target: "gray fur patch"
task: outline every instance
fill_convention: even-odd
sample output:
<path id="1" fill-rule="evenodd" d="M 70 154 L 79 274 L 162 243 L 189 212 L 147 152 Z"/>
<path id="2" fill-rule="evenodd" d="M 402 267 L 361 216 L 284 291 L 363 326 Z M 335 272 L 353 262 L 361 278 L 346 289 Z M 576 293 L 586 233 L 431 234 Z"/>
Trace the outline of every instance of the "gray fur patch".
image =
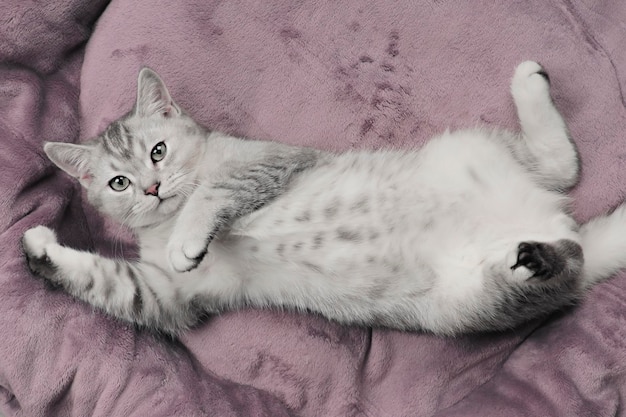
<path id="1" fill-rule="evenodd" d="M 324 240 L 324 233 L 320 232 L 318 233 L 317 233 L 313 239 L 313 242 L 312 249 L 318 249 L 322 247 Z"/>
<path id="2" fill-rule="evenodd" d="M 109 300 L 115 292 L 115 284 L 113 280 L 111 279 L 106 279 L 106 278 L 101 280 L 103 287 L 101 291 L 105 300 Z M 96 280 L 92 277 L 91 278 L 92 280 Z"/>
<path id="3" fill-rule="evenodd" d="M 92 275 L 90 274 L 88 277 L 88 281 L 86 285 L 85 286 L 84 290 L 86 293 L 92 291 L 95 283 Z"/>
<path id="4" fill-rule="evenodd" d="M 235 219 L 256 211 L 275 199 L 286 191 L 295 174 L 303 171 L 312 167 L 317 163 L 319 155 L 318 151 L 303 148 L 296 151 L 285 151 L 272 155 L 267 156 L 255 162 L 232 166 L 229 172 L 224 173 L 223 178 L 213 184 L 213 189 L 220 189 L 228 193 L 228 198 L 223 200 L 220 223 L 217 228 L 218 232 L 221 227 L 229 225 Z"/>
<path id="5" fill-rule="evenodd" d="M 423 222 L 422 227 L 425 230 L 430 230 L 434 228 L 435 224 L 434 218 L 430 217 Z"/>
<path id="6" fill-rule="evenodd" d="M 303 264 L 302 265 L 311 270 L 318 273 L 323 273 L 323 271 L 321 267 L 315 264 L 305 261 L 301 263 Z"/>
<path id="7" fill-rule="evenodd" d="M 117 121 L 112 123 L 107 129 L 104 134 L 102 142 L 104 148 L 106 152 L 119 158 L 129 160 L 132 158 L 132 153 L 130 135 L 128 130 L 121 122 Z"/>
<path id="8" fill-rule="evenodd" d="M 126 265 L 128 276 L 134 287 L 133 307 L 133 311 L 136 317 L 138 317 L 142 314 L 143 308 L 143 303 L 144 303 L 142 294 L 141 287 L 136 274 L 133 267 L 129 265 Z"/>
<path id="9" fill-rule="evenodd" d="M 369 203 L 369 199 L 366 195 L 362 195 L 356 202 L 350 206 L 350 210 L 354 212 L 358 212 L 364 214 L 365 214 L 369 213 L 370 209 Z"/>
<path id="10" fill-rule="evenodd" d="M 473 167 L 469 167 L 468 170 L 469 177 L 475 182 L 480 185 L 483 183 L 482 179 L 481 179 L 476 171 Z"/>
<path id="11" fill-rule="evenodd" d="M 384 280 L 377 280 L 367 289 L 368 296 L 372 299 L 378 299 L 382 298 L 389 288 L 389 283 Z"/>
<path id="12" fill-rule="evenodd" d="M 360 232 L 358 231 L 352 230 L 342 227 L 341 227 L 337 229 L 337 238 L 341 240 L 349 241 L 358 242 L 362 240 L 362 236 Z"/>
<path id="13" fill-rule="evenodd" d="M 565 259 L 566 267 L 557 274 L 545 280 L 530 279 L 526 282 L 518 283 L 512 282 L 504 277 L 496 270 L 491 271 L 486 282 L 486 293 L 485 298 L 491 300 L 492 307 L 480 313 L 473 324 L 475 330 L 482 330 L 505 329 L 514 327 L 529 320 L 545 316 L 562 308 L 574 304 L 582 295 L 580 280 L 580 275 L 583 263 L 582 251 L 577 243 L 565 239 L 552 244 L 557 254 Z"/>
<path id="14" fill-rule="evenodd" d="M 139 141 L 135 141 L 135 142 L 140 149 L 139 148 L 140 153 L 145 154 L 149 153 L 146 145 L 144 142 L 145 141 L 137 140 Z"/>
<path id="15" fill-rule="evenodd" d="M 340 200 L 336 199 L 331 202 L 331 204 L 324 209 L 324 213 L 325 217 L 327 220 L 331 220 L 337 216 L 339 209 L 339 201 Z"/>
<path id="16" fill-rule="evenodd" d="M 311 215 L 310 211 L 305 211 L 305 212 L 295 218 L 296 221 L 301 222 L 307 222 L 311 220 Z"/>

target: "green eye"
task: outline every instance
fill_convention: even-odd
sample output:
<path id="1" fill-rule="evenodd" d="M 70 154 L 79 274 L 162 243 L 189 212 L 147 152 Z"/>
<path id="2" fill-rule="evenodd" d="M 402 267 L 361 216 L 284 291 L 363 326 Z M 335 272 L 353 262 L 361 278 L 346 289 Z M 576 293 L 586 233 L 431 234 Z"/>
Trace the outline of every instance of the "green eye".
<path id="1" fill-rule="evenodd" d="M 155 145 L 151 152 L 151 158 L 154 163 L 161 161 L 165 156 L 167 152 L 167 148 L 164 142 L 160 142 L 156 145 Z"/>
<path id="2" fill-rule="evenodd" d="M 130 185 L 130 181 L 127 177 L 121 176 L 117 176 L 115 177 L 109 181 L 109 186 L 115 191 L 122 191 L 126 189 Z"/>

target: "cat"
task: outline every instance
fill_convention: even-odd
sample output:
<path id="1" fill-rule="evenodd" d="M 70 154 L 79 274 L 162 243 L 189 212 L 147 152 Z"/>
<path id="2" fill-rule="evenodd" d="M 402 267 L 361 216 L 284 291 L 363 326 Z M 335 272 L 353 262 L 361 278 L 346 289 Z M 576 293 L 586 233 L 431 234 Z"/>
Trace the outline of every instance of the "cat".
<path id="1" fill-rule="evenodd" d="M 53 230 L 40 225 L 25 232 L 22 243 L 30 270 L 72 295 L 115 317 L 160 332 L 177 335 L 207 314 L 243 307 L 274 307 L 317 313 L 340 323 L 437 333 L 443 335 L 508 329 L 575 303 L 592 286 L 626 265 L 626 222 L 624 205 L 581 226 L 569 215 L 566 192 L 578 182 L 580 161 L 563 119 L 551 99 L 549 77 L 539 64 L 528 60 L 517 67 L 510 85 L 522 132 L 480 129 L 445 132 L 417 150 L 388 150 L 335 153 L 265 141 L 246 140 L 207 130 L 196 122 L 172 99 L 160 76 L 146 67 L 139 72 L 136 102 L 131 112 L 110 124 L 102 134 L 84 144 L 46 143 L 44 149 L 50 160 L 86 187 L 88 199 L 99 211 L 132 229 L 140 247 L 138 260 L 115 260 L 60 245 Z"/>

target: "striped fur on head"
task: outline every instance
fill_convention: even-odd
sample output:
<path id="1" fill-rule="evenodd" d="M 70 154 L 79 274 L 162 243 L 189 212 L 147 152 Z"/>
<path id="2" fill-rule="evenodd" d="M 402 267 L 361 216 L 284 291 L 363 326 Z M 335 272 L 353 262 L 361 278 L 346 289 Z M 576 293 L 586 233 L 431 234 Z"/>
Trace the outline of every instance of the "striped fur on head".
<path id="1" fill-rule="evenodd" d="M 184 202 L 197 183 L 196 176 L 197 159 L 206 143 L 207 131 L 188 117 L 172 99 L 162 80 L 150 69 L 144 68 L 139 74 L 136 104 L 132 111 L 110 124 L 103 133 L 83 144 L 47 143 L 44 149 L 51 160 L 62 169 L 79 180 L 87 188 L 89 201 L 103 213 L 131 227 L 141 227 L 159 223 L 170 218 Z M 110 181 L 119 176 L 127 178 L 130 184 L 125 190 L 117 191 L 110 186 Z M 162 161 L 152 161 L 151 151 L 160 143 L 164 143 L 167 151 Z M 158 196 L 146 192 L 157 184 Z"/>

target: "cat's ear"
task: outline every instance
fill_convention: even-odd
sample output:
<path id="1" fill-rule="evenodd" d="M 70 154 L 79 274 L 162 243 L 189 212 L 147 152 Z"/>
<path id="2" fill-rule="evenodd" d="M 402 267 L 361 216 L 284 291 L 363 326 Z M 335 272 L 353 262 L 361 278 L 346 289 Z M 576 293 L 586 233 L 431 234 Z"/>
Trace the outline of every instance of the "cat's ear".
<path id="1" fill-rule="evenodd" d="M 138 86 L 135 110 L 136 115 L 147 117 L 154 115 L 159 115 L 163 117 L 168 117 L 180 115 L 180 109 L 172 99 L 164 83 L 158 75 L 151 69 L 145 67 L 139 72 L 138 79 Z"/>
<path id="2" fill-rule="evenodd" d="M 44 146 L 44 150 L 49 159 L 56 165 L 71 176 L 78 179 L 82 186 L 86 188 L 89 186 L 93 178 L 88 168 L 91 157 L 92 147 L 87 145 L 80 145 L 67 143 L 51 142 L 47 142 Z"/>

